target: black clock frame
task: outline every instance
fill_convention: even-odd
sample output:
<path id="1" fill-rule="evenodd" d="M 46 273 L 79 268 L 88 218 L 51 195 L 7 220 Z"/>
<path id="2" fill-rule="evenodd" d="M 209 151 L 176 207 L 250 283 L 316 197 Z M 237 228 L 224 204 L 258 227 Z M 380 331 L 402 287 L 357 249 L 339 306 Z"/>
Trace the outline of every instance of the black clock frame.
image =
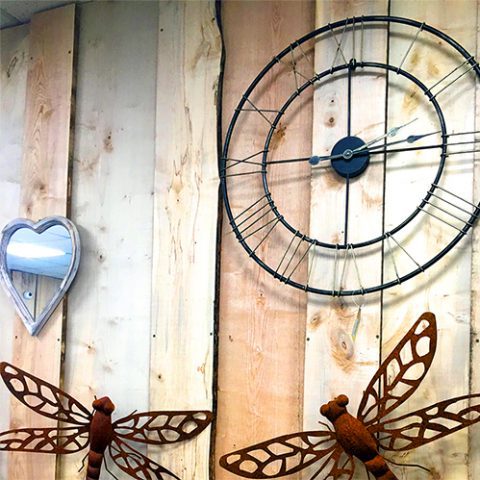
<path id="1" fill-rule="evenodd" d="M 335 296 L 345 296 L 362 295 L 379 291 L 395 286 L 425 271 L 448 253 L 468 232 L 480 215 L 480 202 L 474 206 L 473 212 L 453 240 L 434 256 L 416 269 L 396 279 L 376 286 L 354 290 L 326 290 L 298 283 L 280 274 L 259 258 L 246 242 L 236 223 L 229 202 L 227 188 L 226 162 L 233 131 L 239 116 L 249 96 L 268 71 L 295 48 L 317 36 L 340 27 L 370 22 L 395 23 L 412 26 L 435 35 L 458 51 L 471 66 L 480 79 L 480 67 L 474 58 L 457 42 L 449 36 L 437 29 L 424 23 L 411 19 L 392 16 L 362 16 L 349 18 L 328 24 L 307 34 L 288 46 L 271 60 L 254 79 L 244 93 L 236 108 L 226 133 L 222 155 L 219 161 L 220 181 L 223 199 L 229 222 L 237 239 L 252 259 L 279 281 L 305 291 L 312 293 Z M 429 99 L 434 107 L 438 117 L 441 130 L 442 142 L 439 167 L 429 190 L 417 208 L 402 222 L 390 231 L 370 240 L 355 244 L 350 243 L 333 245 L 314 239 L 302 234 L 288 223 L 275 206 L 269 190 L 266 174 L 268 147 L 278 122 L 290 104 L 303 91 L 325 76 L 349 68 L 349 64 L 342 64 L 317 74 L 297 89 L 279 110 L 268 133 L 262 157 L 262 172 L 263 185 L 267 202 L 279 221 L 296 236 L 303 240 L 325 248 L 341 250 L 364 247 L 380 241 L 383 242 L 414 219 L 432 195 L 442 174 L 447 154 L 447 136 L 445 120 L 440 107 L 434 96 L 423 83 L 405 70 L 387 63 L 369 62 L 357 62 L 356 67 L 380 68 L 403 76 L 417 85 Z"/>

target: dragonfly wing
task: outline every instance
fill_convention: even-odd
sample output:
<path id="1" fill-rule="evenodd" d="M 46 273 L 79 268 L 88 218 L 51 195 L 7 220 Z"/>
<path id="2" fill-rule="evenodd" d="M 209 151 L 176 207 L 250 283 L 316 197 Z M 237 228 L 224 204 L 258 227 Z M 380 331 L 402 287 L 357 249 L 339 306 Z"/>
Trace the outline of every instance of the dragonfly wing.
<path id="1" fill-rule="evenodd" d="M 39 414 L 43 416 L 76 425 L 89 425 L 91 418 L 91 414 L 82 404 L 66 393 L 54 386 L 6 362 L 0 363 L 0 374 L 7 387 L 10 391 L 19 401 Z"/>
<path id="2" fill-rule="evenodd" d="M 286 435 L 272 439 L 225 455 L 220 458 L 220 465 L 227 470 L 237 475 L 249 478 L 273 478 L 297 472 L 309 466 L 335 451 L 338 445 L 335 434 L 327 431 L 312 431 Z"/>
<path id="3" fill-rule="evenodd" d="M 355 465 L 353 456 L 347 454 L 341 446 L 337 444 L 337 447 L 324 459 L 319 468 L 315 470 L 313 474 L 309 478 L 309 480 L 327 480 L 331 479 L 336 480 L 351 480 L 353 477 Z"/>
<path id="4" fill-rule="evenodd" d="M 330 477 L 334 480 L 351 480 L 353 477 L 355 466 L 354 460 L 353 456 L 346 453 L 341 446 L 338 446 L 333 455 L 334 464 L 327 477 L 325 477 L 325 480 Z"/>
<path id="5" fill-rule="evenodd" d="M 112 441 L 109 447 L 109 452 L 112 459 L 121 470 L 137 480 L 180 480 L 180 478 L 157 463 L 151 460 L 119 438 L 115 436 Z"/>
<path id="6" fill-rule="evenodd" d="M 205 429 L 211 422 L 213 418 L 212 412 L 208 411 L 156 411 L 154 412 L 140 413 L 130 415 L 115 422 L 113 426 L 115 433 L 121 438 L 138 442 L 152 444 L 167 444 L 187 440 L 197 435 Z"/>
<path id="7" fill-rule="evenodd" d="M 13 451 L 64 454 L 73 453 L 81 450 L 87 446 L 89 442 L 88 427 L 71 427 L 67 428 L 26 428 L 11 430 L 0 433 L 0 451 Z"/>
<path id="8" fill-rule="evenodd" d="M 458 397 L 444 401 L 406 415 L 376 424 L 369 427 L 369 431 L 373 434 L 378 434 L 381 448 L 392 451 L 403 451 L 415 448 L 426 444 L 462 429 L 480 421 L 480 394 Z"/>
<path id="9" fill-rule="evenodd" d="M 356 416 L 367 426 L 377 422 L 400 405 L 414 393 L 426 374 L 433 360 L 437 342 L 437 333 L 436 320 L 434 314 L 427 312 L 420 317 L 380 366 L 364 393 Z"/>

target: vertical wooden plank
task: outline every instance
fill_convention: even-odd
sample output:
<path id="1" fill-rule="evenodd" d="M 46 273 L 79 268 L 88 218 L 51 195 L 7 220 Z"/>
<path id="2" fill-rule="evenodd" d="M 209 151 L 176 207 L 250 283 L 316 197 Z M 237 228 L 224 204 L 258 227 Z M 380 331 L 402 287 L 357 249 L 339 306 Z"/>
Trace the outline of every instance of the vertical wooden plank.
<path id="1" fill-rule="evenodd" d="M 308 299 L 305 362 L 304 399 L 304 430 L 318 429 L 319 406 L 340 394 L 345 394 L 350 398 L 349 411 L 355 415 L 363 391 L 378 366 L 381 309 L 380 294 L 374 293 L 367 296 L 331 298 L 310 294 Z M 328 166 L 312 174 L 310 214 L 310 235 L 325 241 L 342 244 L 360 242 L 382 234 L 383 164 L 372 162 L 364 173 L 349 182 L 348 235 L 345 234 L 346 181 Z M 314 99 L 314 155 L 330 155 L 333 146 L 348 133 L 347 74 L 318 85 Z M 364 69 L 352 73 L 351 135 L 361 137 L 366 143 L 384 133 L 386 79 L 384 74 Z M 377 246 L 368 251 L 366 255 L 356 255 L 361 283 L 356 279 L 356 269 L 350 256 L 345 255 L 345 250 L 338 250 L 338 261 L 334 261 L 328 256 L 312 260 L 311 283 L 319 282 L 329 288 L 337 278 L 336 288 L 355 289 L 379 284 L 381 280 L 381 249 Z M 366 24 L 364 39 L 358 22 L 354 42 L 351 29 L 345 30 L 342 48 L 347 62 L 355 56 L 358 60 L 385 62 L 387 50 L 387 30 L 379 29 L 375 34 Z M 388 4 L 386 0 L 355 2 L 317 1 L 316 27 L 353 16 L 387 13 Z M 336 51 L 336 42 L 327 35 L 316 43 L 316 59 L 315 66 L 317 73 L 332 67 Z M 304 470 L 302 478 L 309 478 L 319 466 L 315 465 L 310 469 Z M 360 319 L 357 337 L 352 336 L 353 327 L 358 315 Z M 355 478 L 362 478 L 364 471 L 357 471 Z M 345 63 L 341 57 L 335 64 Z M 347 274 L 342 282 L 344 267 Z"/>
<path id="2" fill-rule="evenodd" d="M 216 89 L 219 72 L 220 44 L 213 3 L 168 2 L 161 4 L 160 12 L 157 96 L 157 128 L 155 190 L 152 326 L 150 404 L 153 409 L 189 408 L 194 409 L 211 408 L 213 341 L 212 343 L 217 195 L 218 182 L 216 168 Z M 163 464 L 182 477 L 203 478 L 208 475 L 208 458 L 209 444 L 208 433 L 199 438 L 168 450 L 166 459 L 164 448 L 160 452 L 150 451 Z"/>
<path id="3" fill-rule="evenodd" d="M 109 395 L 116 406 L 115 418 L 130 414 L 133 410 L 148 411 L 152 235 L 155 115 L 155 91 L 158 7 L 156 2 L 94 2 L 79 7 L 79 32 L 76 123 L 73 174 L 72 219 L 78 225 L 82 243 L 82 261 L 77 279 L 69 297 L 69 312 L 66 345 L 64 388 L 89 408 L 95 396 Z M 62 455 L 59 479 L 85 479 L 85 471 L 78 472 L 84 452 L 74 455 Z"/>
<path id="4" fill-rule="evenodd" d="M 150 409 L 212 409 L 214 302 L 218 187 L 217 159 L 216 107 L 221 51 L 220 37 L 215 18 L 214 2 L 172 2 L 160 2 L 157 95 L 156 164 L 155 164 L 152 315 L 150 379 Z M 149 455 L 181 478 L 202 479 L 209 477 L 209 431 L 190 441 L 160 449 L 149 448 Z"/>
<path id="5" fill-rule="evenodd" d="M 20 216 L 37 220 L 49 215 L 66 215 L 68 199 L 68 180 L 70 144 L 70 123 L 72 96 L 74 30 L 75 6 L 68 6 L 34 15 L 30 25 L 30 42 L 22 169 L 21 173 Z M 59 383 L 63 327 L 64 304 L 61 304 L 37 337 L 31 337 L 19 319 L 14 323 L 13 363 L 18 366 L 54 384 Z M 15 454 L 10 457 L 9 473 L 11 479 L 32 478 L 51 480 L 55 478 L 55 455 L 39 455 L 34 458 L 27 454 Z M 11 405 L 11 428 L 38 426 L 38 416 L 14 399 Z M 44 426 L 55 425 L 55 422 L 44 421 Z"/>
<path id="6" fill-rule="evenodd" d="M 466 394 L 469 389 L 469 360 L 471 297 L 471 238 L 465 238 L 452 251 L 424 273 L 385 293 L 384 300 L 384 327 L 382 333 L 382 356 L 387 355 L 418 316 L 425 310 L 433 311 L 437 316 L 439 334 L 436 357 L 418 392 L 401 407 L 400 414 L 427 406 L 443 399 Z M 472 13 L 475 5 L 473 1 L 408 1 L 392 0 L 391 15 L 416 18 L 444 31 L 472 53 L 476 51 L 477 19 Z M 419 195 L 424 196 L 434 177 L 432 167 L 438 158 L 417 152 L 415 156 L 405 156 L 389 161 L 390 170 L 387 179 L 386 192 L 385 221 L 388 226 L 396 214 L 410 202 L 412 207 L 419 204 Z M 468 431 L 464 430 L 426 446 L 394 457 L 399 462 L 421 464 L 430 469 L 432 478 L 468 478 Z M 422 33 L 405 59 L 404 68 L 431 86 L 463 61 L 457 54 L 448 53 L 444 43 Z M 467 74 L 438 99 L 445 116 L 448 133 L 474 131 L 475 78 Z M 430 113 L 428 102 L 414 92 L 413 87 L 403 88 L 392 78 L 390 94 L 388 125 L 393 126 L 415 118 L 415 132 L 427 132 L 437 129 L 438 123 Z M 420 264 L 424 259 L 432 257 L 439 247 L 447 244 L 456 233 L 451 227 L 425 215 L 421 215 L 413 224 L 414 234 L 398 232 L 397 239 Z M 473 163 L 471 154 L 450 156 L 441 183 L 452 192 L 461 192 L 462 197 L 473 201 L 472 182 Z M 411 44 L 412 39 L 405 36 L 403 27 L 397 26 L 390 31 L 390 59 L 397 65 Z M 425 478 L 425 472 L 414 468 L 396 468 L 397 473 L 413 480 Z M 397 258 L 398 267 L 404 269 L 408 265 Z M 386 269 L 393 268 L 386 262 Z"/>
<path id="7" fill-rule="evenodd" d="M 472 244 L 472 258 L 471 263 L 472 267 L 471 286 L 471 322 L 472 328 L 471 343 L 470 366 L 470 393 L 476 393 L 480 392 L 480 282 L 480 228 L 478 224 L 473 233 Z M 480 450 L 478 447 L 480 444 L 480 427 L 477 425 L 470 428 L 469 443 L 469 480 L 474 480 L 480 477 Z M 480 198 L 480 154 L 477 152 L 475 157 L 473 191 L 474 198 Z M 477 79 L 475 99 L 475 131 L 480 131 L 480 81 Z M 480 0 L 476 0 L 476 9 L 477 13 L 476 22 L 476 31 L 477 35 L 476 44 L 476 58 L 480 58 Z"/>
<path id="8" fill-rule="evenodd" d="M 1 64 L 0 83 L 0 229 L 18 215 L 18 210 L 20 191 L 20 177 L 22 156 L 23 152 L 22 143 L 24 127 L 24 117 L 28 63 L 29 39 L 28 41 L 29 26 L 21 26 L 0 31 L 0 60 Z M 0 359 L 11 362 L 14 324 L 17 320 L 12 302 L 4 291 L 0 288 Z M 9 425 L 9 410 L 10 394 L 7 389 L 0 387 L 0 431 L 8 430 Z M 7 478 L 7 453 L 0 453 L 0 478 Z"/>
<path id="9" fill-rule="evenodd" d="M 234 479 L 233 475 L 218 467 L 218 458 L 227 452 L 276 436 L 301 430 L 306 302 L 306 293 L 281 284 L 248 258 L 231 231 L 230 225 L 225 220 L 222 232 L 219 332 L 218 409 L 215 453 L 217 479 Z M 259 2 L 224 2 L 222 14 L 226 56 L 222 117 L 224 134 L 237 104 L 250 83 L 268 62 L 288 45 L 314 28 L 314 2 L 263 1 Z M 308 231 L 309 178 L 309 166 L 302 164 L 289 164 L 282 166 L 275 197 L 283 214 L 292 219 L 300 231 Z M 311 93 L 305 93 L 294 117 L 284 123 L 272 146 L 279 159 L 311 155 L 312 127 Z M 247 134 L 235 138 L 230 146 L 231 158 L 243 158 L 249 150 L 260 151 L 265 141 L 264 125 L 257 126 L 258 119 L 249 117 L 250 124 L 241 124 Z M 278 108 L 295 89 L 293 74 L 288 74 L 273 78 L 259 94 L 262 108 Z M 259 187 L 250 182 L 236 188 L 235 207 L 241 210 L 248 207 L 255 195 L 261 196 Z M 269 246 L 262 245 L 261 250 L 273 258 L 281 258 L 285 246 L 270 242 Z M 306 282 L 306 268 L 301 277 Z M 306 71 L 311 66 L 307 64 L 302 66 Z"/>

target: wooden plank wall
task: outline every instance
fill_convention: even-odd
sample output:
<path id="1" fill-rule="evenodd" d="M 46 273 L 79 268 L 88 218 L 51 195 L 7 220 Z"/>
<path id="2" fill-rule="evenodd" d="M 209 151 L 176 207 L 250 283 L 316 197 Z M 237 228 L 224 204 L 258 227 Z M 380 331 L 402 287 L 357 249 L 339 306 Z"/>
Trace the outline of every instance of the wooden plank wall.
<path id="1" fill-rule="evenodd" d="M 283 287 L 247 257 L 232 234 L 229 224 L 225 222 L 222 232 L 222 240 L 219 329 L 218 401 L 216 445 L 216 459 L 227 452 L 271 437 L 301 429 L 302 382 L 304 357 L 304 327 L 306 311 L 306 296 L 303 292 Z M 226 57 L 223 104 L 223 126 L 225 131 L 235 107 L 248 85 L 268 61 L 293 40 L 313 29 L 314 4 L 307 2 L 262 1 L 258 2 L 224 2 L 222 15 Z M 289 142 L 279 142 L 282 150 L 279 158 L 287 158 L 309 152 L 311 148 L 311 113 L 307 109 L 295 122 Z M 232 144 L 231 157 L 236 158 L 235 151 L 258 151 L 263 148 L 262 125 L 256 125 L 257 118 L 249 118 L 252 122 L 251 135 L 244 139 L 245 144 Z M 308 177 L 304 194 L 289 196 L 289 212 L 304 212 L 298 228 L 308 227 L 308 210 L 303 207 L 309 202 Z M 287 92 L 292 90 L 292 79 L 287 84 L 273 84 L 271 95 L 262 98 L 262 108 L 274 108 Z M 216 461 L 216 479 L 231 479 L 235 477 L 219 467 Z M 302 174 L 298 166 L 289 166 L 289 174 Z M 246 195 L 245 204 L 236 207 L 241 210 L 252 203 Z"/>
<path id="2" fill-rule="evenodd" d="M 215 19 L 213 2 L 145 2 L 94 2 L 78 7 L 78 88 L 72 185 L 71 216 L 79 227 L 83 248 L 80 271 L 68 300 L 69 310 L 63 353 L 48 346 L 42 353 L 52 365 L 63 360 L 63 386 L 88 407 L 95 395 L 109 394 L 117 405 L 116 415 L 126 415 L 137 409 L 203 409 L 212 407 L 213 385 L 213 321 L 218 195 L 216 113 L 216 101 L 220 64 L 220 38 Z M 210 444 L 208 431 L 196 441 L 164 451 L 148 451 L 151 456 L 186 478 L 204 478 L 208 476 Z M 42 470 L 42 478 L 84 478 L 85 471 L 78 472 L 84 452 L 77 455 L 60 457 L 56 474 L 54 456 L 22 456 L 23 473 L 12 472 L 9 478 L 34 478 L 30 472 L 45 460 L 54 467 Z M 26 102 L 35 106 L 38 94 L 32 90 Z M 60 378 L 39 372 L 41 376 L 58 385 Z M 35 425 L 45 425 L 45 420 L 36 415 Z M 184 71 L 183 82 L 179 82 L 179 71 Z M 6 213 L 6 221 L 18 215 Z M 179 235 L 186 239 L 184 243 L 176 242 Z M 11 461 L 20 464 L 16 454 Z"/>
<path id="3" fill-rule="evenodd" d="M 441 333 L 437 356 L 422 391 L 405 406 L 405 412 L 452 395 L 480 391 L 478 364 L 480 353 L 479 230 L 458 249 L 458 253 L 416 279 L 384 294 L 355 300 L 363 305 L 361 326 L 355 343 L 349 337 L 359 307 L 350 298 L 339 301 L 309 296 L 275 281 L 247 257 L 225 223 L 221 233 L 217 372 L 214 371 L 214 296 L 217 213 L 216 104 L 220 62 L 220 40 L 212 2 L 144 2 L 94 2 L 77 7 L 78 25 L 77 105 L 71 207 L 72 218 L 79 227 L 84 251 L 79 275 L 69 296 L 66 333 L 62 333 L 61 308 L 37 340 L 27 337 L 4 294 L 0 292 L 0 356 L 66 388 L 88 407 L 94 395 L 111 394 L 120 416 L 136 409 L 200 409 L 212 407 L 214 378 L 218 374 L 216 429 L 187 444 L 160 450 L 148 448 L 148 454 L 184 479 L 235 479 L 216 464 L 219 457 L 228 451 L 275 436 L 318 426 L 320 404 L 341 392 L 351 396 L 351 411 L 382 356 L 389 352 L 411 323 L 425 309 L 436 309 Z M 73 72 L 71 48 L 48 48 L 73 41 L 73 7 L 37 15 L 30 26 L 0 31 L 1 50 L 0 145 L 0 224 L 20 214 L 35 217 L 66 212 L 69 102 Z M 417 18 L 444 30 L 478 55 L 480 0 L 402 1 L 226 1 L 221 5 L 226 57 L 222 121 L 225 129 L 244 90 L 261 68 L 290 42 L 318 26 L 353 15 L 386 13 Z M 432 467 L 432 477 L 450 480 L 480 477 L 479 426 L 395 459 Z M 341 94 L 332 90 L 326 97 L 317 96 L 295 123 L 295 134 L 277 145 L 283 157 L 309 155 L 312 148 L 312 120 L 323 125 L 322 117 L 335 118 L 334 126 L 321 131 L 332 138 L 345 120 Z M 85 472 L 77 473 L 83 453 L 59 459 L 11 455 L 9 478 L 5 456 L 0 456 L 0 478 L 83 479 Z M 337 187 L 316 184 L 299 166 L 288 171 L 306 176 L 305 190 L 288 205 L 290 214 L 302 212 L 299 227 L 316 230 L 317 189 L 329 190 L 333 202 L 342 203 Z M 462 91 L 449 112 L 464 123 L 464 130 L 480 123 L 479 86 L 475 95 Z M 30 164 L 55 147 L 61 167 L 54 167 L 55 174 L 33 182 Z M 0 429 L 27 423 L 25 407 L 16 405 L 11 418 L 0 414 Z M 368 109 L 368 136 L 385 129 L 381 113 Z M 446 233 L 432 221 L 416 248 L 426 250 L 432 237 Z M 380 37 L 368 50 L 378 58 L 387 54 L 386 38 Z M 474 198 L 479 198 L 480 165 L 478 161 L 461 171 L 467 175 L 475 168 Z M 391 37 L 389 55 L 400 55 L 405 49 L 405 39 Z M 401 478 L 424 479 L 426 473 L 417 469 L 397 469 Z M 64 99 L 47 122 L 53 83 L 55 92 Z M 7 412 L 10 398 L 0 385 L 0 411 Z M 54 137 L 40 133 L 40 144 L 30 149 L 33 132 L 52 132 L 59 126 Z M 282 83 L 268 95 L 272 104 L 286 92 Z M 330 51 L 317 52 L 316 69 L 329 60 Z M 368 185 L 373 189 L 383 171 L 371 169 Z M 386 214 L 395 210 L 395 188 L 392 184 L 392 198 L 387 197 Z M 464 176 L 450 171 L 452 188 L 462 184 Z M 355 216 L 362 215 L 362 194 L 353 187 L 352 195 L 360 201 Z M 366 236 L 377 215 L 373 211 L 361 234 Z M 40 201 L 46 190 L 55 197 L 54 205 Z M 391 108 L 388 125 L 398 124 L 396 108 Z M 373 277 L 380 274 L 373 264 L 363 266 Z M 376 78 L 376 91 L 384 91 L 384 77 Z M 368 107 L 369 94 L 361 97 L 363 111 Z M 332 108 L 324 106 L 330 97 L 339 101 Z M 45 420 L 35 415 L 34 425 L 47 425 Z M 438 77 L 449 64 L 438 63 Z M 397 187 L 400 191 L 405 178 L 398 174 Z M 22 113 L 28 81 L 26 116 Z M 53 62 L 57 75 L 47 73 Z M 260 139 L 254 135 L 249 141 L 255 145 Z M 29 55 L 30 39 L 37 38 Z M 370 200 L 381 192 L 370 190 Z M 421 170 L 415 180 L 424 183 Z M 393 104 L 404 101 L 393 95 Z M 304 478 L 300 473 L 286 479 Z M 366 478 L 361 470 L 355 478 Z M 26 126 L 23 148 L 20 141 Z"/>
<path id="4" fill-rule="evenodd" d="M 28 64 L 29 38 L 29 25 L 0 31 L 0 59 L 1 63 L 0 84 L 0 225 L 4 225 L 17 216 L 20 196 L 21 167 L 23 148 L 24 113 Z M 13 336 L 14 322 L 18 321 L 12 303 L 3 290 L 0 288 L 0 358 L 11 361 L 13 342 Z M 9 425 L 8 405 L 10 400 L 8 391 L 0 387 L 0 405 L 5 406 L 2 410 L 4 414 L 0 415 L 0 431 L 8 429 Z M 0 478 L 6 478 L 8 467 L 6 453 L 1 453 L 0 458 Z"/>

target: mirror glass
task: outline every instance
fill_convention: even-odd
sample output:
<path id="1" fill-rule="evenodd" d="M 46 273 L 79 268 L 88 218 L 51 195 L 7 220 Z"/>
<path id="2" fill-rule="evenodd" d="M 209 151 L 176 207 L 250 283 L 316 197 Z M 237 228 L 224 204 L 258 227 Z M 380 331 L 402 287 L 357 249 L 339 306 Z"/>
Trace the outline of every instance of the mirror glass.
<path id="1" fill-rule="evenodd" d="M 54 225 L 40 234 L 28 228 L 21 228 L 15 231 L 11 237 L 6 249 L 6 265 L 13 284 L 31 314 L 35 318 L 43 311 L 56 291 L 60 289 L 62 281 L 66 276 L 72 259 L 72 241 L 66 228 L 62 225 Z"/>
<path id="2" fill-rule="evenodd" d="M 55 216 L 47 218 L 34 223 L 26 219 L 17 219 L 13 221 L 3 229 L 0 247 L 0 277 L 9 295 L 13 300 L 18 311 L 26 327 L 32 335 L 36 335 L 51 315 L 67 291 L 77 272 L 80 255 L 80 243 L 77 229 L 73 223 L 64 217 Z"/>

